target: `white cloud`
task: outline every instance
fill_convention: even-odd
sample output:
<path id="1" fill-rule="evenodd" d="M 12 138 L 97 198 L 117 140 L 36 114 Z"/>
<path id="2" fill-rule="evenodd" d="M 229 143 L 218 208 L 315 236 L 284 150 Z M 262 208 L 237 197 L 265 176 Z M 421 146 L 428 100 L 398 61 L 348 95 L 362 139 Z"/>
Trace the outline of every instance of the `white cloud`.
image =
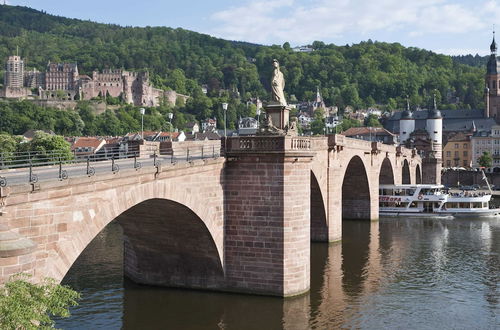
<path id="1" fill-rule="evenodd" d="M 377 35 L 390 33 L 400 39 L 451 34 L 455 36 L 480 30 L 490 29 L 496 19 L 500 22 L 500 6 L 497 0 L 458 2 L 451 0 L 421 0 L 417 1 L 383 0 L 372 1 L 358 0 L 310 0 L 306 1 L 294 0 L 254 0 L 213 14 L 211 18 L 214 23 L 211 33 L 224 38 L 269 44 L 274 43 L 280 44 L 286 41 L 296 44 L 308 43 L 314 40 L 322 40 L 331 42 L 347 36 L 358 35 L 365 39 L 372 38 L 377 39 Z"/>

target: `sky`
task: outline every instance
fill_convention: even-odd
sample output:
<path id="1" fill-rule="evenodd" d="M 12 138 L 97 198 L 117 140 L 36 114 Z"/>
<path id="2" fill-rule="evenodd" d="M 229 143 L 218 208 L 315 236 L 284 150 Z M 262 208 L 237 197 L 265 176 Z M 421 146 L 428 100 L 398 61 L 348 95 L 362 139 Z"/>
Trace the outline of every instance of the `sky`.
<path id="1" fill-rule="evenodd" d="M 292 46 L 307 45 L 317 40 L 338 45 L 352 44 L 368 40 L 390 42 L 398 42 L 405 46 L 422 48 L 449 55 L 472 54 L 488 55 L 495 22 L 500 32 L 500 0 L 280 0 L 97 0 L 74 1 L 62 0 L 6 0 L 7 4 L 28 6 L 51 14 L 106 23 L 113 23 L 125 26 L 159 26 L 178 27 L 207 34 L 225 39 L 243 41 L 268 45 L 289 42 Z"/>

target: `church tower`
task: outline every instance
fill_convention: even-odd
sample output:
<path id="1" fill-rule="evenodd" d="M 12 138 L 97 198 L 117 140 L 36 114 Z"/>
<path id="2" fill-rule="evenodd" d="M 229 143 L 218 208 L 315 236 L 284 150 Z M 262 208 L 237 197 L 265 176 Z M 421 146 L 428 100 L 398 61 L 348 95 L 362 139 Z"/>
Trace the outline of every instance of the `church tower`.
<path id="1" fill-rule="evenodd" d="M 485 105 L 485 118 L 491 117 L 495 119 L 498 124 L 500 121 L 500 63 L 497 57 L 497 46 L 494 33 L 493 34 L 493 39 L 490 47 L 491 53 L 490 57 L 487 64 L 487 70 L 485 80 L 486 84 L 485 91 L 485 98 L 486 96 Z"/>

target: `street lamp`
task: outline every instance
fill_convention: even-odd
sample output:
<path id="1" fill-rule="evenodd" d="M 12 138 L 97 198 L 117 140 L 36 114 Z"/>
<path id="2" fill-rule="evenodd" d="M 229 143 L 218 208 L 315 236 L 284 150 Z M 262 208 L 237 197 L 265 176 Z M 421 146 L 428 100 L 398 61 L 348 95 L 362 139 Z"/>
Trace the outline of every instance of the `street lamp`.
<path id="1" fill-rule="evenodd" d="M 260 129 L 260 119 L 261 109 L 259 108 L 257 110 L 258 122 L 258 126 Z"/>
<path id="2" fill-rule="evenodd" d="M 222 103 L 222 105 L 224 112 L 224 136 L 227 137 L 227 115 L 228 103 Z"/>
<path id="3" fill-rule="evenodd" d="M 169 131 L 170 140 L 172 141 L 172 122 L 173 114 L 171 111 L 169 114 L 168 112 L 169 122 L 170 122 Z"/>
<path id="4" fill-rule="evenodd" d="M 144 141 L 144 122 L 145 108 L 141 108 L 139 109 L 142 117 L 141 120 L 141 129 L 142 133 L 141 137 Z"/>

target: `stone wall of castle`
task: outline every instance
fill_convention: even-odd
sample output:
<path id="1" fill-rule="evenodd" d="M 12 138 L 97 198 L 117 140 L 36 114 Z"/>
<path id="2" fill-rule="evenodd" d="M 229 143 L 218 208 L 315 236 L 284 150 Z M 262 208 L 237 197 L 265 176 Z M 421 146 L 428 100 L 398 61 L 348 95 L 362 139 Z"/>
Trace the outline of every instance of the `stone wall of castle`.
<path id="1" fill-rule="evenodd" d="M 84 75 L 79 75 L 77 63 L 49 63 L 46 72 L 31 71 L 18 73 L 23 87 L 14 87 L 7 85 L 0 93 L 0 97 L 9 98 L 24 98 L 31 95 L 30 88 L 38 88 L 38 96 L 40 100 L 69 101 L 74 101 L 78 99 L 89 100 L 100 96 L 123 97 L 126 103 L 138 106 L 158 106 L 163 100 L 172 105 L 180 98 L 185 102 L 189 96 L 179 94 L 174 91 L 165 91 L 152 87 L 148 71 L 133 72 L 117 69 L 106 69 L 101 72 L 95 70 L 91 77 Z M 18 62 L 23 63 L 22 58 L 15 58 Z M 13 61 L 13 56 L 8 60 Z"/>

